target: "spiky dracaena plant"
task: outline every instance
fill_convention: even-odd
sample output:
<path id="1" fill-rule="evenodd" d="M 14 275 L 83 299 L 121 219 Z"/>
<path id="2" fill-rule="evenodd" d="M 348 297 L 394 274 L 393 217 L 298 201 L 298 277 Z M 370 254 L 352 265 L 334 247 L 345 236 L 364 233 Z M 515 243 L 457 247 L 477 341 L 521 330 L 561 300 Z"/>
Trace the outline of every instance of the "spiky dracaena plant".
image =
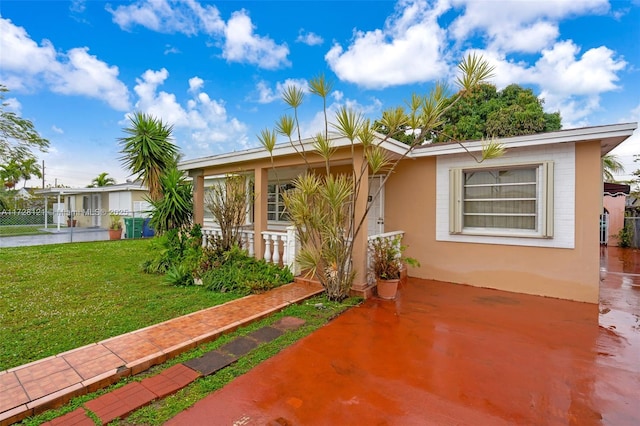
<path id="1" fill-rule="evenodd" d="M 241 246 L 241 238 L 240 230 L 244 224 L 249 204 L 246 192 L 245 177 L 238 175 L 227 175 L 224 181 L 216 183 L 211 187 L 206 199 L 206 206 L 212 214 L 220 228 L 221 234 L 217 242 L 219 248 L 226 252 L 232 249 L 235 245 Z"/>
<path id="2" fill-rule="evenodd" d="M 371 202 L 362 213 L 358 214 L 353 204 L 365 191 L 373 200 L 379 196 L 379 191 L 369 195 L 368 175 L 383 175 L 382 187 L 402 159 L 418 146 L 431 140 L 434 129 L 441 124 L 444 112 L 456 103 L 446 104 L 447 92 L 445 84 L 437 83 L 428 95 L 413 94 L 406 107 L 396 107 L 384 111 L 378 123 L 388 131 L 382 140 L 375 132 L 375 128 L 359 113 L 346 107 L 339 108 L 333 120 L 329 122 L 326 100 L 331 90 L 331 85 L 322 75 L 309 82 L 310 92 L 323 99 L 324 129 L 313 138 L 312 151 L 323 159 L 325 171 L 313 171 L 306 154 L 310 148 L 304 145 L 301 137 L 298 116 L 298 111 L 304 101 L 304 92 L 296 86 L 288 86 L 283 93 L 283 100 L 293 111 L 293 116 L 284 116 L 276 123 L 275 131 L 263 130 L 258 137 L 265 149 L 273 155 L 277 134 L 285 136 L 307 166 L 307 172 L 294 180 L 294 188 L 284 195 L 284 204 L 297 231 L 302 246 L 296 259 L 302 269 L 306 270 L 321 282 L 331 300 L 340 300 L 347 297 L 356 275 L 352 262 L 355 240 L 363 228 Z M 459 96 L 463 95 L 492 76 L 493 69 L 484 59 L 470 54 L 458 66 L 460 74 L 456 82 L 460 87 Z M 349 140 L 352 158 L 362 154 L 365 160 L 360 168 L 354 167 L 351 173 L 336 174 L 331 172 L 332 160 L 336 150 L 328 128 L 334 129 L 340 136 Z M 391 158 L 381 146 L 385 140 L 403 132 L 408 128 L 415 130 L 416 137 L 404 154 Z M 501 155 L 504 148 L 492 141 L 485 143 L 480 161 Z M 356 148 L 359 144 L 363 154 Z"/>

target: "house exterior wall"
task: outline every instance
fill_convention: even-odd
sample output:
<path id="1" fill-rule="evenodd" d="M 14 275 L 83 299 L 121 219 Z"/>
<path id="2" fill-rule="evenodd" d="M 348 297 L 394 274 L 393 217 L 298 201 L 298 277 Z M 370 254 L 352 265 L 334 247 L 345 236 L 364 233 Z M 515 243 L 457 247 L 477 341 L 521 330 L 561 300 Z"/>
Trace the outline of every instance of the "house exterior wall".
<path id="1" fill-rule="evenodd" d="M 405 254 L 421 261 L 421 267 L 409 269 L 409 274 L 416 277 L 504 290 L 594 303 L 598 303 L 599 269 L 599 255 L 598 230 L 601 207 L 600 150 L 599 141 L 509 151 L 508 155 L 512 160 L 543 159 L 549 156 L 555 160 L 559 173 L 554 176 L 554 201 L 555 233 L 552 239 L 533 242 L 520 238 L 494 237 L 450 238 L 442 235 L 443 218 L 449 216 L 438 210 L 438 190 L 448 198 L 448 184 L 442 184 L 442 173 L 438 174 L 438 164 L 450 166 L 457 164 L 464 167 L 467 160 L 460 157 L 455 161 L 426 157 L 415 160 L 405 160 L 388 181 L 385 190 L 385 225 L 387 230 L 405 230 L 404 241 L 408 248 Z M 448 221 L 444 226 L 448 234 Z M 569 213 L 558 209 L 570 209 Z"/>
<path id="2" fill-rule="evenodd" d="M 608 245 L 614 246 L 618 246 L 619 243 L 618 234 L 624 226 L 624 220 L 626 197 L 623 195 L 614 196 L 606 195 L 603 198 L 603 207 L 609 212 L 608 221 L 609 219 L 608 236 Z"/>

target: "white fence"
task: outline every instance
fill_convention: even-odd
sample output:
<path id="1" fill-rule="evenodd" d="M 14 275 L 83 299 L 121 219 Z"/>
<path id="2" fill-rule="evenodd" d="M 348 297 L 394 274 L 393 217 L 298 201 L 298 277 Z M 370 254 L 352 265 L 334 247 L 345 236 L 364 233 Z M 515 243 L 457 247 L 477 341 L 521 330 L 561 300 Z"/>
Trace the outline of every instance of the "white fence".
<path id="1" fill-rule="evenodd" d="M 261 236 L 264 241 L 265 250 L 263 256 L 266 262 L 288 266 L 295 276 L 300 273 L 300 269 L 295 261 L 300 245 L 294 226 L 288 226 L 285 232 L 281 231 L 262 231 Z M 393 240 L 399 237 L 398 244 L 401 244 L 401 240 L 404 235 L 404 231 L 396 231 L 368 236 L 368 247 L 369 247 L 367 280 L 370 281 L 372 278 L 370 263 L 371 255 L 371 245 L 374 240 L 379 238 Z M 240 232 L 240 240 L 242 248 L 247 250 L 250 256 L 255 256 L 255 233 L 253 229 L 242 229 Z M 203 245 L 208 245 L 211 239 L 222 236 L 221 228 L 213 227 L 207 227 L 202 229 L 203 237 Z"/>

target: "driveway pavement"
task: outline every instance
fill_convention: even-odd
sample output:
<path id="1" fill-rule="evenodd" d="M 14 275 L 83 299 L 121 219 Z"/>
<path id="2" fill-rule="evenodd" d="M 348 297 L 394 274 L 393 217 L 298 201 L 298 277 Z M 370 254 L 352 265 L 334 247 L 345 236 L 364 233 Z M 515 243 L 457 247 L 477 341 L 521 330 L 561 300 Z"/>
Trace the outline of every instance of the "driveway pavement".
<path id="1" fill-rule="evenodd" d="M 31 235 L 7 237 L 0 237 L 0 247 L 34 246 L 35 245 L 56 244 L 74 242 L 100 241 L 109 239 L 109 235 L 108 230 L 99 228 L 74 228 L 72 233 L 71 228 L 63 228 L 59 231 L 54 228 L 49 228 L 46 234 Z"/>
<path id="2" fill-rule="evenodd" d="M 170 425 L 509 425 L 640 425 L 640 251 L 603 249 L 600 306 L 410 278 L 395 301 L 372 299 L 342 315 L 326 326 L 202 400 L 170 421 Z"/>

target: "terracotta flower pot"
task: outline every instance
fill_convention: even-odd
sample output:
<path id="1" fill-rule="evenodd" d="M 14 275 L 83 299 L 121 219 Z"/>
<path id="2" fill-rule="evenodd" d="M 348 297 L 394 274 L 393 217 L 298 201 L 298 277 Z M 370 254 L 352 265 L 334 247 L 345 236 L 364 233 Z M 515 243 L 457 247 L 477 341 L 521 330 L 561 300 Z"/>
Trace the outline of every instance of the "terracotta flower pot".
<path id="1" fill-rule="evenodd" d="M 109 239 L 112 240 L 117 240 L 121 239 L 122 233 L 122 229 L 109 229 Z"/>
<path id="2" fill-rule="evenodd" d="M 390 280 L 376 279 L 377 287 L 377 293 L 380 298 L 390 300 L 394 299 L 396 297 L 398 285 L 400 280 L 398 279 Z"/>

